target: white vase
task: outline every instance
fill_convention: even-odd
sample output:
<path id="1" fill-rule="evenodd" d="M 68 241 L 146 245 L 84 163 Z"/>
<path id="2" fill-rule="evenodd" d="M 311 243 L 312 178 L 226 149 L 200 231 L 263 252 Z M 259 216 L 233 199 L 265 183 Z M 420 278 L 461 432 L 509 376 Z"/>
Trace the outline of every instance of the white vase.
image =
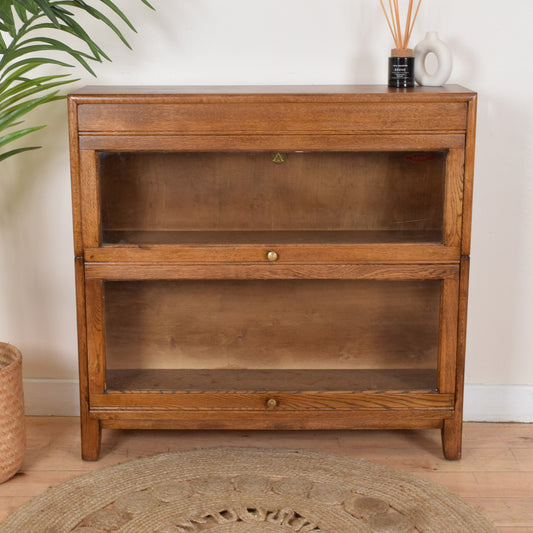
<path id="1" fill-rule="evenodd" d="M 428 32 L 424 40 L 417 44 L 414 49 L 415 63 L 415 79 L 417 83 L 423 86 L 441 86 L 448 80 L 451 74 L 453 63 L 452 56 L 450 51 L 446 44 L 439 39 L 437 32 Z M 435 54 L 438 64 L 436 71 L 432 74 L 428 73 L 425 66 L 426 56 L 431 53 Z"/>

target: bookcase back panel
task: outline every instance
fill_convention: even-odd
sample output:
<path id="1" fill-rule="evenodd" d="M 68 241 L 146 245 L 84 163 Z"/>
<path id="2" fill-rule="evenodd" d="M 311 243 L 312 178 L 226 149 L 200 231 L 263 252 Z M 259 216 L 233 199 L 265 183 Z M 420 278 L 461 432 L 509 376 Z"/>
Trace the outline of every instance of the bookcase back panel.
<path id="1" fill-rule="evenodd" d="M 325 240 L 336 242 L 356 242 L 360 239 L 385 242 L 442 242 L 446 152 L 373 152 L 215 153 L 149 153 L 102 153 L 99 157 L 99 167 L 103 242 L 109 244 L 154 244 L 258 242 L 275 239 L 279 242 L 306 242 L 320 240 L 320 234 L 326 231 Z"/>
<path id="2" fill-rule="evenodd" d="M 104 282 L 107 383 L 111 389 L 119 371 L 190 370 L 219 370 L 362 370 L 429 371 L 434 381 L 436 374 L 438 353 L 441 282 L 437 280 L 404 282 L 347 280 L 222 280 Z M 434 382 L 424 386 L 436 386 Z"/>

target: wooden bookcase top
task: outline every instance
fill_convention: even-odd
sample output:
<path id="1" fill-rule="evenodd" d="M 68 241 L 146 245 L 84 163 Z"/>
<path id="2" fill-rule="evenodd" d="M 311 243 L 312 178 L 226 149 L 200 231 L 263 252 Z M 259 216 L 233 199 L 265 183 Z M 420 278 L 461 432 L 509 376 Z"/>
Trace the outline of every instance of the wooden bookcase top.
<path id="1" fill-rule="evenodd" d="M 394 89 L 384 85 L 260 85 L 186 86 L 107 86 L 89 85 L 71 93 L 70 98 L 81 102 L 87 97 L 93 98 L 97 97 L 118 99 L 132 97 L 152 98 L 193 97 L 236 98 L 240 97 L 249 98 L 259 97 L 263 99 L 271 97 L 277 100 L 286 98 L 291 99 L 301 97 L 306 99 L 313 98 L 329 101 L 336 101 L 340 99 L 344 101 L 373 99 L 384 100 L 393 99 L 414 100 L 437 99 L 466 100 L 471 99 L 477 93 L 459 85 L 449 85 L 438 87 L 416 87 L 408 89 Z"/>

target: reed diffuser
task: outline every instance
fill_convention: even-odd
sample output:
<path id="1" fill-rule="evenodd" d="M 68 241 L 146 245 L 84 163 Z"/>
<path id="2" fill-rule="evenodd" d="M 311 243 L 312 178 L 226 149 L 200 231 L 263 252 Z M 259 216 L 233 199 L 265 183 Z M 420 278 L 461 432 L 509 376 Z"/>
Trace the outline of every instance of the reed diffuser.
<path id="1" fill-rule="evenodd" d="M 383 0 L 379 0 L 384 13 L 396 47 L 391 50 L 391 57 L 389 57 L 389 87 L 401 88 L 414 87 L 414 61 L 413 50 L 409 48 L 409 42 L 415 22 L 419 12 L 422 0 L 409 0 L 405 22 L 403 26 L 401 21 L 399 0 L 388 0 L 388 9 Z"/>

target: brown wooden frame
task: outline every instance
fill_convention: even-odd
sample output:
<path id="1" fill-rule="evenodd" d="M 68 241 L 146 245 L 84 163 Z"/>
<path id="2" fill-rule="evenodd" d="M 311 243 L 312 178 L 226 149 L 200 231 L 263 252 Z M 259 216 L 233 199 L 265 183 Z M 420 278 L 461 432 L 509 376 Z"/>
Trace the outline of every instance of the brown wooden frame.
<path id="1" fill-rule="evenodd" d="M 81 401 L 82 457 L 87 460 L 98 459 L 102 428 L 346 429 L 367 428 L 441 428 L 444 454 L 449 460 L 461 457 L 462 408 L 475 132 L 476 94 L 459 86 L 394 90 L 379 86 L 336 86 L 328 87 L 183 87 L 171 88 L 89 87 L 69 96 L 69 110 Z M 194 393 L 139 391 L 117 394 L 106 390 L 103 282 L 114 280 L 178 280 L 183 279 L 325 279 L 370 280 L 442 280 L 437 391 L 273 391 L 255 393 L 199 391 Z M 125 245 L 103 245 L 102 238 L 98 152 L 166 151 L 447 151 L 442 243 L 279 244 Z M 269 264 L 265 255 L 273 248 L 279 253 L 279 261 Z M 276 399 L 276 409 L 269 408 L 268 400 Z"/>

